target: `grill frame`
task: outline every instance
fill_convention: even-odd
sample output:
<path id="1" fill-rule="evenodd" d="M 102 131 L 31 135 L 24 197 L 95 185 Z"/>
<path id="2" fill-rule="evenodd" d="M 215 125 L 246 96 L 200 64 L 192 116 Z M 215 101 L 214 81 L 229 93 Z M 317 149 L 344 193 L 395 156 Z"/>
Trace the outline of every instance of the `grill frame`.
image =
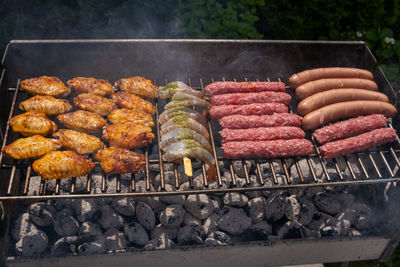
<path id="1" fill-rule="evenodd" d="M 198 74 L 201 80 L 213 81 L 214 77 L 229 80 L 255 79 L 263 75 L 252 76 L 252 74 L 241 77 L 232 72 L 238 57 L 243 64 L 243 55 L 252 57 L 252 61 L 236 71 L 242 71 L 246 66 L 278 56 L 278 52 L 291 47 L 290 54 L 278 60 L 281 64 L 287 58 L 297 53 L 300 54 L 291 61 L 302 59 L 296 66 L 292 62 L 278 68 L 278 74 L 267 75 L 272 81 L 307 68 L 318 67 L 319 58 L 311 59 L 304 55 L 300 51 L 306 47 L 309 55 L 324 55 L 326 50 L 332 50 L 332 54 L 326 55 L 329 62 L 326 66 L 354 66 L 354 58 L 363 59 L 356 62 L 355 66 L 373 71 L 376 80 L 382 91 L 389 95 L 392 103 L 399 109 L 398 96 L 384 75 L 380 68 L 376 68 L 376 60 L 364 42 L 297 41 L 279 41 L 215 40 L 136 40 L 125 39 L 121 40 L 21 40 L 11 41 L 7 47 L 2 60 L 0 83 L 0 97 L 10 100 L 14 98 L 12 91 L 17 96 L 18 90 L 17 86 L 18 82 L 17 78 L 21 79 L 33 77 L 46 73 L 58 76 L 65 81 L 73 76 L 84 75 L 115 80 L 133 73 L 156 79 L 156 81 L 165 80 L 165 69 L 152 76 L 151 69 L 161 60 L 156 57 L 165 52 L 165 48 L 173 48 L 172 55 L 168 56 L 168 60 L 174 62 L 175 56 L 181 52 L 185 56 L 191 53 L 197 55 L 189 60 L 184 58 L 177 68 L 167 77 L 175 77 L 185 81 L 196 80 L 187 76 L 180 76 L 179 72 L 186 71 L 184 65 L 199 58 L 205 66 Z M 154 192 L 145 192 L 94 194 L 79 194 L 32 196 L 7 194 L 3 189 L 8 187 L 10 178 L 6 184 L 4 177 L 12 177 L 9 173 L 15 173 L 14 178 L 18 182 L 21 178 L 17 166 L 1 166 L 0 199 L 5 204 L 4 213 L 9 214 L 14 200 L 34 201 L 48 199 L 66 198 L 155 196 L 167 194 L 188 194 L 238 192 L 264 190 L 297 189 L 307 187 L 354 185 L 386 183 L 400 181 L 400 177 L 376 179 L 341 181 L 335 183 L 321 184 L 293 184 L 289 186 L 280 186 L 253 188 L 248 187 L 216 190 L 212 189 L 193 190 L 173 192 L 160 191 Z M 94 76 L 89 70 L 101 61 L 97 60 L 91 61 L 110 48 L 111 53 L 102 59 L 107 62 L 117 54 L 123 54 L 116 59 L 121 69 L 138 53 L 128 54 L 133 49 L 148 50 L 158 45 L 161 50 L 152 54 L 156 62 L 145 66 L 142 72 L 123 69 L 119 74 L 115 74 L 115 62 L 106 67 L 102 62 L 99 70 Z M 384 251 L 374 251 L 374 255 L 381 255 L 381 260 L 386 261 L 400 238 L 394 237 L 388 237 L 385 242 L 388 242 Z M 219 64 L 224 63 L 230 66 L 224 71 L 216 71 L 211 77 L 205 73 L 216 69 L 208 58 L 204 58 L 203 53 L 207 57 L 216 52 L 215 59 Z M 10 105 L 1 105 L 0 110 L 0 133 L 3 134 L 10 109 Z M 29 65 L 43 57 L 43 52 L 49 50 L 49 57 L 53 63 L 47 61 L 32 69 L 24 69 L 23 65 Z M 71 71 L 73 66 L 77 66 L 79 62 L 72 62 L 89 51 L 89 58 L 77 70 Z M 338 56 L 343 59 L 352 50 L 356 55 L 351 56 L 347 61 L 340 64 L 334 58 Z M 240 54 L 234 61 L 230 60 L 232 51 L 223 51 L 230 47 Z M 69 58 L 64 69 L 53 67 Z M 140 57 L 135 64 L 140 65 L 144 63 L 145 57 Z M 3 229 L 8 232 L 10 218 L 6 215 L 7 224 Z M 393 122 L 393 127 L 398 128 L 398 116 Z M 379 155 L 393 152 L 388 150 L 378 151 Z M 280 46 L 285 48 L 276 48 L 267 53 L 268 48 Z M 6 135 L 1 135 L 1 141 L 7 141 Z M 70 52 L 79 47 L 84 48 L 80 51 Z M 312 52 L 317 46 L 323 49 Z M 272 73 L 261 69 L 262 74 Z M 132 49 L 127 51 L 123 51 L 120 47 Z M 267 69 L 274 69 L 267 62 Z M 146 163 L 157 164 L 157 161 L 150 161 Z M 204 46 L 200 52 L 195 49 Z M 396 159 L 396 168 L 400 166 Z M 161 190 L 163 187 L 163 180 L 161 180 Z M 11 183 L 14 189 L 18 186 Z M 297 240 L 300 244 L 305 240 Z M 317 153 L 314 157 L 321 157 Z M 177 172 L 176 165 L 173 172 Z M 266 246 L 268 242 L 260 244 Z M 362 259 L 373 259 L 366 257 Z M 395 152 L 400 153 L 396 148 Z"/>

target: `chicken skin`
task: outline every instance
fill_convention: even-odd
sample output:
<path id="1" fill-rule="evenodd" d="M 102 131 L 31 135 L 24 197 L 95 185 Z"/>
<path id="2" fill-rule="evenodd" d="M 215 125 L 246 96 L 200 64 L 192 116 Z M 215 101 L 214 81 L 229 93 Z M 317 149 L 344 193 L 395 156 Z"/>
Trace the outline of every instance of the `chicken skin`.
<path id="1" fill-rule="evenodd" d="M 46 179 L 53 179 L 68 178 L 87 175 L 95 166 L 95 165 L 88 157 L 80 155 L 72 151 L 54 151 L 47 154 L 41 158 L 33 162 L 32 166 L 35 172 L 43 178 Z"/>
<path id="2" fill-rule="evenodd" d="M 150 114 L 153 115 L 156 113 L 156 109 L 154 105 L 148 101 L 147 101 L 140 97 L 130 93 L 124 92 L 119 92 L 111 95 L 112 99 L 119 107 L 133 110 L 137 110 L 145 112 Z"/>
<path id="3" fill-rule="evenodd" d="M 52 121 L 43 113 L 38 113 L 30 111 L 13 117 L 9 121 L 9 123 L 12 128 L 14 132 L 18 132 L 24 136 L 41 135 L 45 136 L 54 132 L 57 131 L 57 125 Z"/>
<path id="4" fill-rule="evenodd" d="M 62 124 L 69 128 L 74 130 L 83 132 L 92 133 L 96 132 L 103 128 L 106 124 L 106 122 L 100 115 L 87 111 L 80 110 L 70 113 L 62 114 L 56 117 Z"/>
<path id="5" fill-rule="evenodd" d="M 55 115 L 64 113 L 68 112 L 72 109 L 72 105 L 68 101 L 64 99 L 58 99 L 52 96 L 45 96 L 37 95 L 26 100 L 20 103 L 19 106 L 20 109 L 26 111 L 32 111 L 41 113 L 45 113 L 47 115 Z"/>
<path id="6" fill-rule="evenodd" d="M 123 91 L 141 96 L 141 97 L 145 97 L 153 99 L 157 98 L 159 88 L 152 83 L 153 82 L 143 77 L 135 76 L 136 77 L 132 77 L 121 79 L 115 82 L 115 87 L 116 87 Z"/>
<path id="7" fill-rule="evenodd" d="M 130 122 L 118 124 L 113 124 L 108 126 L 103 129 L 103 133 L 102 138 L 110 142 L 110 146 L 114 146 L 124 148 L 131 149 L 143 146 L 155 138 L 151 128 L 143 125 L 137 124 Z"/>
<path id="8" fill-rule="evenodd" d="M 61 148 L 61 144 L 57 140 L 53 139 L 46 138 L 40 135 L 35 135 L 33 136 L 19 139 L 8 145 L 4 147 L 3 152 L 9 157 L 16 159 L 26 159 L 39 157 L 44 155 L 52 151 L 57 150 Z"/>
<path id="9" fill-rule="evenodd" d="M 56 77 L 42 76 L 38 78 L 33 78 L 24 80 L 20 82 L 20 88 L 23 90 L 35 95 L 42 95 L 59 96 L 61 97 L 69 95 L 71 91 L 61 80 Z"/>
<path id="10" fill-rule="evenodd" d="M 89 154 L 94 153 L 103 148 L 104 146 L 100 139 L 94 136 L 85 133 L 67 129 L 60 129 L 59 131 L 53 134 L 53 137 L 57 138 L 61 145 L 80 154 Z"/>
<path id="11" fill-rule="evenodd" d="M 114 87 L 107 81 L 102 79 L 90 78 L 81 77 L 77 77 L 67 81 L 67 83 L 70 89 L 74 90 L 77 94 L 86 93 L 90 93 L 102 96 L 105 96 L 114 93 Z"/>
<path id="12" fill-rule="evenodd" d="M 153 127 L 154 126 L 153 117 L 147 113 L 139 111 L 136 111 L 128 109 L 114 109 L 107 117 L 108 120 L 113 124 L 129 122 L 132 122 L 136 124 L 141 124 L 146 126 Z"/>
<path id="13" fill-rule="evenodd" d="M 102 116 L 106 116 L 114 109 L 118 107 L 112 102 L 114 101 L 111 100 L 101 96 L 89 93 L 84 93 L 86 94 L 81 94 L 76 97 L 73 99 L 74 103 L 75 106 L 81 109 L 93 112 L 98 114 Z"/>
<path id="14" fill-rule="evenodd" d="M 129 150 L 117 147 L 110 147 L 101 150 L 96 154 L 95 159 L 100 161 L 100 165 L 105 173 L 115 173 L 119 174 L 130 173 L 136 173 L 140 171 L 145 165 L 145 156 Z"/>

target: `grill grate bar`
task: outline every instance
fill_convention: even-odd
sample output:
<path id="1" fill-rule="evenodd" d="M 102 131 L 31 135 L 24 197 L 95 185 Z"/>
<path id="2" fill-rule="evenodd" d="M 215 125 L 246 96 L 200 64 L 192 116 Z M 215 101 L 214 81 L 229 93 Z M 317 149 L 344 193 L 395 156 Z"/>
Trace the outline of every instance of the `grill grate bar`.
<path id="1" fill-rule="evenodd" d="M 11 195 L 12 193 L 13 186 L 16 173 L 17 168 L 16 165 L 16 160 L 14 160 L 15 164 L 13 164 L 13 166 L 11 170 L 10 178 L 7 191 L 7 195 Z"/>
<path id="2" fill-rule="evenodd" d="M 269 161 L 270 170 L 271 170 L 273 176 L 273 180 L 275 184 L 278 184 L 278 182 L 274 166 L 273 165 L 272 161 Z"/>
<path id="3" fill-rule="evenodd" d="M 255 161 L 256 167 L 256 171 L 259 178 L 259 181 L 261 185 L 264 185 L 265 183 L 262 172 L 261 173 L 261 168 L 258 160 Z"/>
<path id="4" fill-rule="evenodd" d="M 61 180 L 59 179 L 57 179 L 56 182 L 55 194 L 58 194 L 56 195 L 60 194 L 60 184 Z"/>
<path id="5" fill-rule="evenodd" d="M 150 182 L 151 184 L 150 180 L 149 165 L 149 161 L 148 157 L 149 153 L 149 147 L 147 144 L 145 152 L 145 168 L 144 173 L 145 171 L 146 186 L 146 190 L 149 191 L 150 189 Z"/>
<path id="6" fill-rule="evenodd" d="M 343 175 L 341 171 L 337 161 L 335 157 L 332 161 L 333 161 L 336 171 L 340 178 L 340 180 L 342 180 L 343 182 L 344 178 Z"/>
<path id="7" fill-rule="evenodd" d="M 30 164 L 29 164 L 27 169 L 26 172 L 25 181 L 23 193 L 25 195 L 27 195 L 29 187 L 30 180 L 32 169 Z"/>
<path id="8" fill-rule="evenodd" d="M 44 195 L 45 183 L 45 179 L 41 178 L 41 180 L 39 188 L 39 195 L 43 196 Z"/>
<path id="9" fill-rule="evenodd" d="M 373 157 L 372 158 L 372 154 L 370 154 L 368 155 L 371 162 L 376 172 L 380 179 L 381 177 L 382 179 L 382 176 L 379 170 Z"/>
<path id="10" fill-rule="evenodd" d="M 245 160 L 240 161 L 242 162 L 242 166 L 245 176 L 246 184 L 249 185 L 250 183 L 250 178 L 249 178 L 247 166 Z"/>
<path id="11" fill-rule="evenodd" d="M 136 191 L 135 176 L 135 174 L 133 173 L 131 173 L 131 192 L 132 192 Z"/>
<path id="12" fill-rule="evenodd" d="M 304 176 L 299 164 L 298 159 L 299 158 L 295 157 L 295 164 L 297 172 L 299 176 L 301 182 L 304 183 Z"/>
<path id="13" fill-rule="evenodd" d="M 290 176 L 289 171 L 288 171 L 286 163 L 284 159 L 281 159 L 282 168 L 283 168 L 285 175 L 287 183 L 290 184 L 292 183 L 292 180 Z"/>
<path id="14" fill-rule="evenodd" d="M 103 171 L 102 173 L 102 179 L 101 186 L 101 190 L 103 193 L 106 192 L 106 179 L 107 177 L 105 173 Z"/>
<path id="15" fill-rule="evenodd" d="M 229 160 L 229 166 L 232 182 L 232 184 L 235 188 L 237 185 L 236 174 L 235 176 L 233 165 L 231 160 Z"/>
<path id="16" fill-rule="evenodd" d="M 357 155 L 357 159 L 361 167 L 366 178 L 369 179 L 369 175 L 368 172 L 367 172 L 365 167 L 360 157 Z"/>
<path id="17" fill-rule="evenodd" d="M 161 148 L 158 145 L 158 157 L 159 161 L 160 177 L 161 189 L 164 190 L 165 188 L 164 172 L 164 168 L 163 164 Z M 156 122 L 157 140 L 159 145 L 161 141 L 160 138 L 160 127 L 158 117 L 159 119 L 159 112 L 158 107 L 159 107 L 158 103 L 158 99 L 155 103 L 156 111 Z M 148 190 L 149 192 L 149 189 Z"/>
<path id="18" fill-rule="evenodd" d="M 394 177 L 394 173 L 393 173 L 385 156 L 382 151 L 378 148 L 379 153 L 384 163 L 384 164 L 386 167 L 391 177 Z"/>

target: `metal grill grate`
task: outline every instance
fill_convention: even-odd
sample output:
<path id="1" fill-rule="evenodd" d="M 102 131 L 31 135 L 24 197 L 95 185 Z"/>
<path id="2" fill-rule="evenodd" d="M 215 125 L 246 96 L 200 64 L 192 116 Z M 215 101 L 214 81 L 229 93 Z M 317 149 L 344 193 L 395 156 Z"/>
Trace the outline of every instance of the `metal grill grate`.
<path id="1" fill-rule="evenodd" d="M 217 149 L 220 139 L 216 131 L 218 126 L 208 120 L 208 125 L 213 155 L 217 160 L 216 169 L 216 182 L 207 180 L 207 170 L 205 164 L 201 164 L 201 179 L 197 179 L 195 185 L 194 178 L 189 178 L 189 188 L 180 188 L 183 178 L 179 171 L 179 164 L 172 164 L 172 171 L 174 175 L 173 184 L 175 191 L 166 191 L 166 164 L 171 164 L 161 160 L 162 153 L 159 147 L 153 152 L 148 145 L 144 150 L 146 161 L 145 169 L 138 174 L 107 176 L 101 171 L 97 161 L 95 170 L 85 177 L 62 179 L 68 182 L 70 188 L 61 190 L 61 180 L 52 181 L 41 178 L 38 191 L 33 189 L 31 183 L 33 172 L 31 166 L 32 160 L 8 160 L 1 152 L 0 159 L 1 169 L 9 171 L 8 186 L 4 193 L 0 196 L 0 200 L 30 200 L 64 198 L 75 198 L 145 196 L 236 192 L 287 189 L 298 189 L 310 187 L 318 187 L 387 183 L 400 181 L 399 169 L 400 163 L 397 155 L 400 151 L 400 139 L 388 146 L 384 146 L 364 152 L 327 161 L 323 159 L 318 149 L 316 142 L 309 132 L 306 137 L 312 140 L 316 152 L 306 157 L 299 157 L 272 159 L 257 159 L 235 160 L 225 159 Z M 16 104 L 20 102 L 24 94 L 19 92 L 18 82 L 15 88 L 8 88 L 8 92 L 14 92 L 9 118 L 16 114 Z M 162 104 L 156 100 L 156 121 L 157 145 L 160 141 L 160 127 L 158 117 Z M 11 143 L 12 133 L 7 122 L 3 140 L 2 150 L 6 144 Z M 150 165 L 159 165 L 159 179 L 155 180 L 151 174 Z M 194 86 L 189 78 L 188 84 L 196 89 L 203 89 L 205 82 L 200 78 L 198 86 Z M 76 189 L 77 179 L 84 180 L 85 188 L 78 192 Z M 243 177 L 238 177 L 235 171 L 238 164 L 243 172 Z M 46 189 L 52 182 L 55 189 L 49 193 Z M 144 187 L 136 185 L 140 180 L 144 180 Z M 221 174 L 222 165 L 226 169 L 228 174 Z M 101 177 L 100 181 L 94 182 L 94 176 Z M 111 177 L 115 179 L 113 183 L 109 182 Z M 125 187 L 121 188 L 123 180 Z M 115 189 L 110 190 L 111 184 Z M 250 161 L 250 169 L 247 165 Z M 210 82 L 216 81 L 212 78 Z M 127 178 L 129 182 L 127 187 Z M 393 128 L 392 124 L 388 125 Z"/>

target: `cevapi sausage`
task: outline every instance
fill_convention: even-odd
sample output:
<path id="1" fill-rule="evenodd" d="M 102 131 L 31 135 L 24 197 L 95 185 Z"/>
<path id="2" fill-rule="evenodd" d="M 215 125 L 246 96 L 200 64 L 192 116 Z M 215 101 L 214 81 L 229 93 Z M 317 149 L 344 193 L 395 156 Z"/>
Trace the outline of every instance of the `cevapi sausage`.
<path id="1" fill-rule="evenodd" d="M 373 100 L 385 102 L 389 102 L 389 98 L 385 94 L 378 92 L 362 89 L 346 88 L 344 89 L 334 89 L 317 93 L 304 99 L 298 104 L 297 109 L 298 113 L 303 116 L 321 107 L 335 103 L 342 102 L 360 100 Z"/>
<path id="2" fill-rule="evenodd" d="M 364 79 L 373 80 L 373 74 L 369 71 L 363 69 L 355 68 L 333 67 L 328 68 L 320 68 L 308 70 L 303 71 L 292 75 L 289 80 L 289 84 L 291 88 L 295 88 L 307 82 L 325 78 L 360 78 Z"/>
<path id="3" fill-rule="evenodd" d="M 322 79 L 311 81 L 297 87 L 295 93 L 297 99 L 303 99 L 316 93 L 332 89 L 349 88 L 353 88 L 364 89 L 374 91 L 378 91 L 378 86 L 374 81 L 366 79 L 352 78 L 328 78 L 326 79 Z"/>
<path id="4" fill-rule="evenodd" d="M 369 148 L 382 145 L 386 143 L 394 141 L 396 138 L 396 130 L 389 128 L 380 128 L 375 130 L 352 137 L 324 144 L 323 146 L 319 147 L 319 149 L 325 159 L 329 159 L 334 158 L 356 152 L 365 150 Z"/>
<path id="5" fill-rule="evenodd" d="M 228 82 L 215 82 L 208 85 L 203 90 L 208 94 L 215 95 L 227 93 L 237 93 L 258 92 L 267 91 L 284 92 L 286 91 L 284 82 L 232 82 L 226 81 Z"/>
<path id="6" fill-rule="evenodd" d="M 337 103 L 326 106 L 313 111 L 303 117 L 302 122 L 302 127 L 307 130 L 313 129 L 317 128 L 322 125 L 336 120 L 348 117 L 363 115 L 378 114 L 382 114 L 388 117 L 394 117 L 397 113 L 397 109 L 392 104 L 384 102 L 378 101 L 364 101 L 360 100 L 358 101 L 353 101 Z"/>
<path id="7" fill-rule="evenodd" d="M 232 115 L 223 117 L 219 121 L 222 127 L 222 128 L 237 129 L 242 129 L 262 127 L 292 126 L 300 127 L 301 123 L 302 117 L 295 114 L 285 113 L 275 113 L 271 115 Z"/>
<path id="8" fill-rule="evenodd" d="M 288 107 L 281 103 L 277 103 L 271 102 L 273 103 L 256 103 L 244 105 L 228 105 L 212 106 L 209 110 L 209 115 L 212 120 L 217 120 L 223 117 L 231 115 L 270 115 L 276 113 L 288 113 Z"/>
<path id="9" fill-rule="evenodd" d="M 222 138 L 222 142 L 241 141 L 262 141 L 282 139 L 282 140 L 297 139 L 305 138 L 305 134 L 303 130 L 299 127 L 287 126 L 279 126 L 277 127 L 262 127 L 258 128 L 238 129 L 228 129 L 226 128 L 219 132 Z"/>
<path id="10" fill-rule="evenodd" d="M 210 98 L 211 105 L 239 105 L 257 103 L 266 103 L 275 102 L 284 104 L 289 105 L 291 101 L 291 97 L 290 94 L 284 92 L 264 91 L 266 92 L 244 93 L 235 93 L 215 95 Z"/>

